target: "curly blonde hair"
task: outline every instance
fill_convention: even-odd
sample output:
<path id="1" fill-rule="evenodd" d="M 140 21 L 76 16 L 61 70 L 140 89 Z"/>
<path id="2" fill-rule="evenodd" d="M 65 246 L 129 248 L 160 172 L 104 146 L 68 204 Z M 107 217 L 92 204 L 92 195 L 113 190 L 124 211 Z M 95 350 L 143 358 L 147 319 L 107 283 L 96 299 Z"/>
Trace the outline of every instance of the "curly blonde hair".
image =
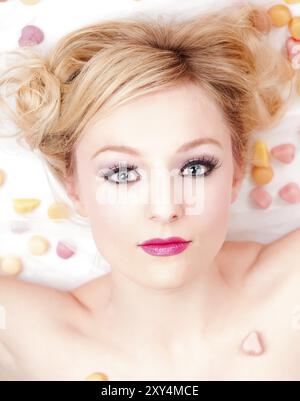
<path id="1" fill-rule="evenodd" d="M 10 115 L 19 130 L 17 135 L 21 135 L 32 149 L 39 149 L 51 170 L 61 183 L 75 172 L 74 147 L 88 121 L 97 113 L 104 114 L 133 98 L 182 83 L 191 82 L 205 90 L 219 105 L 231 132 L 234 159 L 240 166 L 246 163 L 250 135 L 252 131 L 270 128 L 281 118 L 292 99 L 292 91 L 287 99 L 282 98 L 282 90 L 293 80 L 294 72 L 286 56 L 273 48 L 267 40 L 267 34 L 272 27 L 265 8 L 249 3 L 238 6 L 229 6 L 217 11 L 211 11 L 181 20 L 166 20 L 153 17 L 127 18 L 96 23 L 81 28 L 62 37 L 46 57 L 36 48 L 28 46 L 12 52 L 19 60 L 3 72 L 0 78 L 0 89 L 14 87 L 12 92 L 0 97 L 1 105 Z M 15 109 L 8 106 L 9 95 L 15 100 Z"/>

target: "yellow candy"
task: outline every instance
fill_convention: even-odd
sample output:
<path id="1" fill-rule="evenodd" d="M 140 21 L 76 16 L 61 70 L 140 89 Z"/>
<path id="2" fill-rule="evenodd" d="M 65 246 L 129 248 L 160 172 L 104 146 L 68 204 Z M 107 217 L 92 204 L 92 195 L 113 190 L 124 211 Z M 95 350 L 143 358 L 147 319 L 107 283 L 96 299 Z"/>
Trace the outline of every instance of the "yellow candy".
<path id="1" fill-rule="evenodd" d="M 269 152 L 267 146 L 265 142 L 261 140 L 257 140 L 254 145 L 253 157 L 252 164 L 257 167 L 268 167 L 269 165 Z"/>
<path id="2" fill-rule="evenodd" d="M 41 0 L 22 0 L 20 1 L 26 5 L 32 5 L 36 4 Z"/>
<path id="3" fill-rule="evenodd" d="M 106 374 L 99 372 L 95 372 L 97 373 L 94 373 L 90 375 L 86 378 L 86 381 L 107 381 L 108 379 L 107 375 L 104 375 Z"/>
<path id="4" fill-rule="evenodd" d="M 3 184 L 5 180 L 6 175 L 4 171 L 2 170 L 0 170 L 0 186 L 3 185 Z"/>
<path id="5" fill-rule="evenodd" d="M 67 205 L 63 203 L 53 203 L 48 209 L 48 217 L 51 219 L 65 219 L 69 218 L 70 213 L 68 205 Z"/>
<path id="6" fill-rule="evenodd" d="M 9 275 L 18 275 L 22 270 L 22 263 L 20 258 L 16 256 L 10 255 L 2 258 L 1 267 L 1 271 L 6 274 Z"/>
<path id="7" fill-rule="evenodd" d="M 35 236 L 33 236 L 28 242 L 28 247 L 30 252 L 34 255 L 41 255 L 47 252 L 49 248 L 50 245 L 47 239 L 41 236 L 37 235 Z"/>
<path id="8" fill-rule="evenodd" d="M 287 6 L 283 5 L 275 5 L 268 9 L 268 15 L 270 16 L 272 24 L 276 27 L 281 27 L 288 24 L 291 20 L 292 16 L 291 12 Z"/>
<path id="9" fill-rule="evenodd" d="M 293 4 L 300 3 L 300 0 L 283 0 L 288 4 Z"/>
<path id="10" fill-rule="evenodd" d="M 269 183 L 273 178 L 274 174 L 273 170 L 271 166 L 267 167 L 256 167 L 255 165 L 252 169 L 252 177 L 256 184 L 257 183 L 259 185 L 265 185 Z"/>
<path id="11" fill-rule="evenodd" d="M 28 213 L 32 211 L 40 205 L 40 201 L 39 199 L 35 199 L 27 198 L 29 199 L 23 198 L 19 198 L 21 199 L 13 199 L 13 203 L 14 209 L 17 213 Z"/>
<path id="12" fill-rule="evenodd" d="M 289 31 L 292 37 L 297 40 L 300 40 L 300 17 L 294 17 L 290 22 L 288 27 L 289 29 Z"/>

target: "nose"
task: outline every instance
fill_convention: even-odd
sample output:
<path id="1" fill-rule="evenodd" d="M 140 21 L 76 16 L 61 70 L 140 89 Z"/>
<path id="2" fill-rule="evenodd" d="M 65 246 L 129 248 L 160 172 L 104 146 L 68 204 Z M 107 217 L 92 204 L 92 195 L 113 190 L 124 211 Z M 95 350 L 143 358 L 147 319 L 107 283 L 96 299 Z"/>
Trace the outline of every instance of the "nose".
<path id="1" fill-rule="evenodd" d="M 150 220 L 159 222 L 164 223 L 168 223 L 173 222 L 181 218 L 184 213 L 184 207 L 183 203 L 178 200 L 174 192 L 175 188 L 172 184 L 172 180 L 168 172 L 160 170 L 160 171 L 152 174 L 151 199 L 150 204 L 148 207 L 148 211 Z"/>
<path id="2" fill-rule="evenodd" d="M 161 205 L 163 206 L 156 205 L 156 207 L 151 209 L 150 218 L 153 221 L 164 223 L 169 223 L 173 222 L 177 220 L 181 217 L 183 213 L 180 206 L 174 207 L 171 205 Z"/>

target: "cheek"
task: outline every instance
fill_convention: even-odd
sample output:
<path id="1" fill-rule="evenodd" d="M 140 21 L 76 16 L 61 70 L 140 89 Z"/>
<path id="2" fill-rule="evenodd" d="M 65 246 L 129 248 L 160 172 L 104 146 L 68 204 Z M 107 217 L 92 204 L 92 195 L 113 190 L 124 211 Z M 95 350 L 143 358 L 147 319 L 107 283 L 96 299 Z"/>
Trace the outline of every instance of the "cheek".
<path id="1" fill-rule="evenodd" d="M 232 184 L 232 178 L 233 170 L 230 163 L 223 165 L 216 173 L 216 174 L 209 177 L 205 183 L 204 190 L 204 211 L 201 219 L 204 224 L 215 227 L 215 229 L 220 228 L 228 223 L 231 202 Z"/>

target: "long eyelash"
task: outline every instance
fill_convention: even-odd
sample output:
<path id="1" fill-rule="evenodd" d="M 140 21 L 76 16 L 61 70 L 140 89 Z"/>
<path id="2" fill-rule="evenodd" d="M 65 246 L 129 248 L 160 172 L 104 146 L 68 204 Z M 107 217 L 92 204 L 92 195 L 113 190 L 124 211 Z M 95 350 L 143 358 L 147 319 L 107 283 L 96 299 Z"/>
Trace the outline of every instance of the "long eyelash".
<path id="1" fill-rule="evenodd" d="M 196 157 L 188 160 L 180 170 L 180 172 L 184 171 L 188 167 L 198 164 L 203 165 L 208 168 L 208 171 L 203 174 L 203 176 L 207 176 L 212 173 L 212 171 L 222 166 L 217 158 L 212 155 L 208 155 L 204 154 L 204 155 L 200 157 Z M 100 172 L 99 175 L 108 181 L 109 177 L 114 174 L 119 172 L 120 170 L 124 169 L 128 172 L 135 170 L 138 168 L 136 165 L 124 163 L 121 162 L 117 164 L 113 164 L 108 167 L 109 173 Z M 116 180 L 114 183 L 119 184 Z"/>
<path id="2" fill-rule="evenodd" d="M 219 161 L 216 157 L 212 155 L 208 155 L 204 154 L 203 156 L 194 158 L 188 160 L 180 170 L 180 172 L 184 171 L 187 168 L 194 165 L 199 164 L 203 165 L 208 168 L 208 171 L 203 174 L 203 176 L 207 176 L 212 173 L 212 171 L 220 167 L 221 167 L 221 163 Z"/>
<path id="3" fill-rule="evenodd" d="M 109 173 L 105 172 L 106 173 L 100 172 L 99 175 L 107 181 L 111 175 L 113 175 L 123 169 L 126 169 L 127 172 L 129 172 L 138 168 L 136 165 L 124 163 L 121 162 L 117 164 L 113 164 L 108 167 Z M 118 185 L 119 183 L 117 182 L 113 182 Z"/>

